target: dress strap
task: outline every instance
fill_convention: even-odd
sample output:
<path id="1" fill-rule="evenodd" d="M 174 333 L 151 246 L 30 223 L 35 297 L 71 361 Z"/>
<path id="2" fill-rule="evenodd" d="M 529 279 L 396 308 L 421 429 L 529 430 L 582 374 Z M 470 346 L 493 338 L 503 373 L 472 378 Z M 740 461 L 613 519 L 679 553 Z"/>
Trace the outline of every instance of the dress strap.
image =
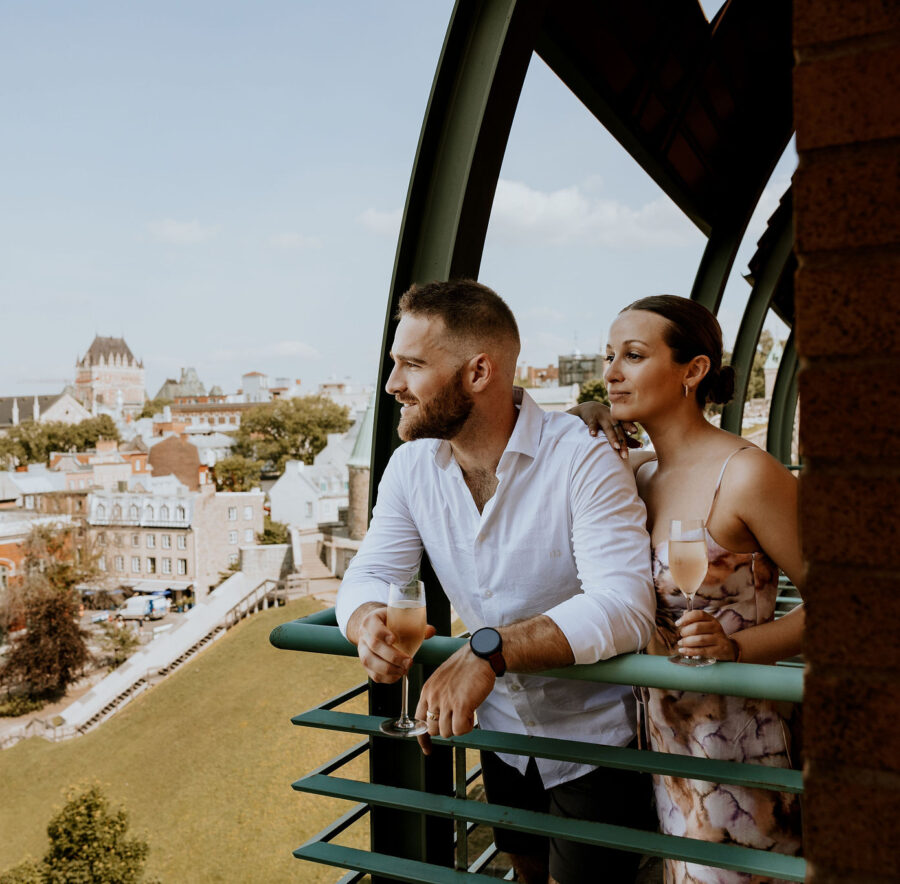
<path id="1" fill-rule="evenodd" d="M 705 522 L 708 528 L 710 520 L 718 495 L 723 477 L 727 466 L 733 456 L 741 451 L 754 447 L 748 445 L 734 450 L 725 460 L 721 468 L 717 481 L 712 499 L 708 510 Z"/>

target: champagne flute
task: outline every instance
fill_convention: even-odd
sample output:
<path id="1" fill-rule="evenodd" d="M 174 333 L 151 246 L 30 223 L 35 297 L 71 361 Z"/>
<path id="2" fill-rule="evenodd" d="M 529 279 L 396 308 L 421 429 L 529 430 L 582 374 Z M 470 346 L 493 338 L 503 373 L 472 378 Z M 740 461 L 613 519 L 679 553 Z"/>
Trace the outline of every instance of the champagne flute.
<path id="1" fill-rule="evenodd" d="M 393 646 L 411 657 L 415 654 L 423 642 L 427 624 L 424 585 L 421 580 L 413 579 L 404 584 L 390 583 L 386 624 L 395 637 Z M 402 698 L 401 713 L 399 719 L 383 722 L 380 727 L 383 733 L 394 736 L 413 737 L 427 732 L 426 722 L 412 718 L 408 714 L 408 685 L 406 673 L 402 677 Z"/>
<path id="2" fill-rule="evenodd" d="M 705 578 L 708 568 L 708 563 L 705 524 L 702 519 L 689 519 L 685 520 L 671 520 L 668 547 L 669 570 L 675 584 L 688 600 L 688 610 L 693 611 L 693 597 Z M 668 658 L 673 663 L 689 666 L 706 666 L 716 662 L 715 658 L 703 656 L 689 656 L 677 654 Z"/>

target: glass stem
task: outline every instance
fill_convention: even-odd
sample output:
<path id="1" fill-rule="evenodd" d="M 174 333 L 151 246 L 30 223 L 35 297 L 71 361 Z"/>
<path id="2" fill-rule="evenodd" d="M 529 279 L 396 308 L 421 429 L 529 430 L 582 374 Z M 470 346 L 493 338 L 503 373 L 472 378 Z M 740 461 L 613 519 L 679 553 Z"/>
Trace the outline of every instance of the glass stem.
<path id="1" fill-rule="evenodd" d="M 407 677 L 404 673 L 402 677 L 402 696 L 401 707 L 400 726 L 409 726 L 408 707 L 408 684 Z"/>

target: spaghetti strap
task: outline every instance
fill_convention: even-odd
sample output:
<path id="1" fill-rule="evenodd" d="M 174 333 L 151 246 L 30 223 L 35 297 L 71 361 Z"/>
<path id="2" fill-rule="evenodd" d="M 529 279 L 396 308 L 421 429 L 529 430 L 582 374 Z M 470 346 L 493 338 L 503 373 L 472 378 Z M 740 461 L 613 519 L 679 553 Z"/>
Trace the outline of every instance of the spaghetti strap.
<path id="1" fill-rule="evenodd" d="M 712 514 L 718 495 L 725 470 L 732 457 L 739 452 L 754 447 L 748 445 L 734 450 L 725 460 L 721 468 L 714 491 L 712 499 L 707 513 L 705 522 L 708 528 L 710 522 L 710 518 Z"/>

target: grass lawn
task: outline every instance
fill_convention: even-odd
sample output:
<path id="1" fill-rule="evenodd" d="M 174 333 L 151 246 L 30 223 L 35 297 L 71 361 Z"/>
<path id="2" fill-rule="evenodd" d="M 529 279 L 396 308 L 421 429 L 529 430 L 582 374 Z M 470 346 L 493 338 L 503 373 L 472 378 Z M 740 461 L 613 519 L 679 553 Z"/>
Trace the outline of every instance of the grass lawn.
<path id="1" fill-rule="evenodd" d="M 247 618 L 189 664 L 129 704 L 113 718 L 85 736 L 55 744 L 34 737 L 0 753 L 0 871 L 30 856 L 37 859 L 47 850 L 46 826 L 69 786 L 97 780 L 114 806 L 123 806 L 130 814 L 130 832 L 146 838 L 151 846 L 146 872 L 166 884 L 201 882 L 334 882 L 343 871 L 293 859 L 291 851 L 350 807 L 347 802 L 295 793 L 290 782 L 358 741 L 351 735 L 294 727 L 289 718 L 363 680 L 361 670 L 354 659 L 275 650 L 268 642 L 268 632 L 277 624 L 321 608 L 317 601 L 303 600 Z M 367 836 L 359 825 L 340 842 L 366 848 Z M 365 755 L 338 775 L 366 778 Z M 364 698 L 358 698 L 346 709 L 364 712 Z"/>

